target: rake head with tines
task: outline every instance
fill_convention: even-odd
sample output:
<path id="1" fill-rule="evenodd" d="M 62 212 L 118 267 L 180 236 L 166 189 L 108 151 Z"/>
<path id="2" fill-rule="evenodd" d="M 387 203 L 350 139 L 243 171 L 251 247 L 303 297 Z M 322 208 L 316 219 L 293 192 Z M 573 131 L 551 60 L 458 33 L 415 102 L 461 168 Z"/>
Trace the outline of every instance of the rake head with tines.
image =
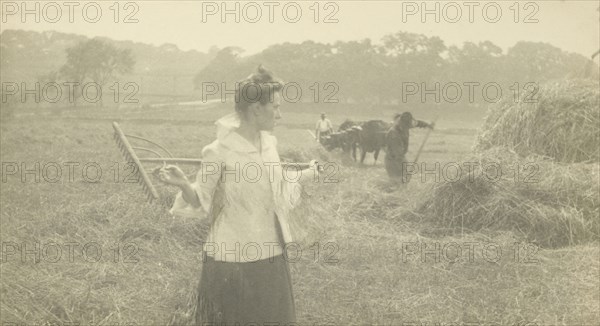
<path id="1" fill-rule="evenodd" d="M 140 178 L 138 180 L 147 196 L 148 202 L 158 199 L 158 193 L 152 183 L 141 162 L 127 138 L 120 128 L 117 122 L 113 122 L 113 127 L 115 132 L 114 135 L 115 140 L 125 160 L 129 162 L 133 162 L 136 166 L 140 174 Z"/>
<path id="2" fill-rule="evenodd" d="M 129 162 L 133 162 L 136 166 L 140 174 L 141 178 L 138 179 L 147 197 L 149 203 L 159 198 L 158 192 L 151 182 L 149 175 L 142 164 L 143 162 L 152 163 L 165 163 L 200 165 L 203 160 L 190 158 L 174 158 L 172 154 L 165 148 L 157 143 L 142 137 L 124 134 L 117 122 L 113 122 L 114 134 L 114 138 L 124 158 Z M 164 157 L 156 150 L 144 147 L 135 147 L 130 144 L 128 137 L 134 139 L 143 141 L 152 145 L 165 152 L 170 157 Z M 309 163 L 281 163 L 282 167 L 291 166 L 300 169 L 305 169 L 309 167 Z M 134 150 L 149 152 L 154 154 L 158 157 L 139 157 Z M 318 169 L 323 172 L 323 166 L 319 165 Z M 152 174 L 156 176 L 158 169 L 155 169 Z"/>
<path id="3" fill-rule="evenodd" d="M 142 137 L 124 134 L 117 122 L 113 122 L 114 134 L 114 138 L 124 158 L 129 162 L 133 162 L 136 166 L 140 174 L 139 183 L 141 184 L 149 203 L 150 203 L 154 200 L 158 199 L 159 195 L 152 183 L 149 175 L 142 164 L 143 162 L 154 163 L 171 163 L 192 164 L 197 165 L 201 163 L 201 160 L 197 159 L 179 158 L 173 158 L 171 153 L 164 147 L 152 141 Z M 133 147 L 127 138 L 139 140 L 146 142 L 165 152 L 170 157 L 164 157 L 156 150 L 145 147 Z M 137 155 L 135 150 L 149 152 L 155 154 L 157 157 L 142 158 Z M 157 171 L 155 168 L 155 175 Z"/>

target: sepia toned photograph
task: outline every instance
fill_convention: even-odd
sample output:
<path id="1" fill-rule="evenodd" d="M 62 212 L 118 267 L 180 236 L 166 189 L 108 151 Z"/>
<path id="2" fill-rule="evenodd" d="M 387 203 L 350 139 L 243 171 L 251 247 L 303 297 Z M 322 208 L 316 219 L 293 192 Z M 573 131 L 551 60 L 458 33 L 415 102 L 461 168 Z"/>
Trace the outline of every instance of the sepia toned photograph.
<path id="1" fill-rule="evenodd" d="M 0 326 L 334 326 L 357 325 L 421 326 L 600 326 L 600 0 L 484 0 L 480 1 L 320 0 L 271 1 L 129 0 L 0 0 Z"/>

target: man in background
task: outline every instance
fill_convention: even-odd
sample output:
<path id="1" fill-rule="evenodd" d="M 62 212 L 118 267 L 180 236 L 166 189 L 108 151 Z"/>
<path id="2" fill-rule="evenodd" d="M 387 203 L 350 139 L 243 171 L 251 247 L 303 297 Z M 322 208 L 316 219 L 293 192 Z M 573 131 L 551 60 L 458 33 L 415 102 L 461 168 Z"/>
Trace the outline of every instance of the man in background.
<path id="1" fill-rule="evenodd" d="M 386 148 L 385 165 L 386 171 L 390 179 L 398 181 L 403 184 L 410 182 L 410 175 L 408 175 L 406 169 L 407 161 L 405 156 L 408 150 L 409 140 L 409 129 L 417 127 L 418 128 L 434 128 L 434 123 L 428 123 L 419 120 L 415 120 L 410 112 L 405 112 L 401 114 L 397 114 L 394 118 L 394 124 L 389 130 L 386 135 Z"/>
<path id="2" fill-rule="evenodd" d="M 316 124 L 315 139 L 320 142 L 321 141 L 321 137 L 324 137 L 330 135 L 333 131 L 333 129 L 332 124 L 330 120 L 326 118 L 325 112 L 321 113 L 321 119 L 318 120 Z"/>

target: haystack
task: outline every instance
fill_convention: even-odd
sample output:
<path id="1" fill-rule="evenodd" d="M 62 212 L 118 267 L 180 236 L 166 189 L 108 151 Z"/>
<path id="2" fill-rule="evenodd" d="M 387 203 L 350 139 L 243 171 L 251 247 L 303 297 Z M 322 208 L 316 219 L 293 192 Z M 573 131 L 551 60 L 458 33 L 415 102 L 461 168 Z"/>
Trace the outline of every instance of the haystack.
<path id="1" fill-rule="evenodd" d="M 417 207 L 417 212 L 425 219 L 442 225 L 467 231 L 492 230 L 511 230 L 528 241 L 544 247 L 554 248 L 597 240 L 599 236 L 600 218 L 600 190 L 598 182 L 600 165 L 579 163 L 568 164 L 558 163 L 550 159 L 534 155 L 524 158 L 512 151 L 497 147 L 474 155 L 468 162 L 475 163 L 476 168 L 469 174 L 465 169 L 457 181 L 436 183 Z M 496 173 L 498 166 L 502 172 L 501 176 Z M 518 166 L 519 174 L 514 173 Z M 486 171 L 480 167 L 487 167 Z"/>
<path id="2" fill-rule="evenodd" d="M 477 142 L 476 150 L 484 150 L 496 146 L 505 146 L 524 156 L 535 154 L 551 157 L 560 162 L 600 162 L 600 95 L 598 82 L 589 80 L 566 80 L 542 85 L 536 95 L 532 95 L 532 91 L 523 92 L 517 104 L 511 97 L 491 107 Z"/>
<path id="3" fill-rule="evenodd" d="M 471 173 L 463 172 L 460 178 L 435 184 L 424 196 L 424 200 L 418 204 L 417 213 L 437 224 L 465 230 L 510 230 L 543 247 L 558 247 L 598 240 L 600 223 L 600 190 L 599 186 L 600 138 L 600 126 L 599 87 L 598 82 L 583 80 L 569 80 L 540 86 L 536 103 L 524 103 L 522 98 L 518 104 L 505 101 L 491 108 L 478 139 L 473 156 L 464 162 L 476 162 L 478 167 Z M 498 169 L 503 173 L 499 177 L 495 174 Z M 493 168 L 483 169 L 486 165 Z"/>

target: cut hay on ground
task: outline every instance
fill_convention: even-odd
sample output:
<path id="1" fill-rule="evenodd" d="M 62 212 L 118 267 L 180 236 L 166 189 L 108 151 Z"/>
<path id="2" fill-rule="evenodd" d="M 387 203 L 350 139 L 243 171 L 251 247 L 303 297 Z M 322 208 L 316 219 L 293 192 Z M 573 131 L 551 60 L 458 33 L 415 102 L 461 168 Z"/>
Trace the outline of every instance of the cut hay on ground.
<path id="1" fill-rule="evenodd" d="M 332 160 L 333 156 L 323 148 L 319 146 L 320 147 L 302 148 L 288 148 L 281 151 L 280 156 L 282 162 L 290 162 L 303 163 L 309 162 L 314 159 L 318 161 L 323 164 Z"/>
<path id="2" fill-rule="evenodd" d="M 598 238 L 600 206 L 598 194 L 600 190 L 598 185 L 599 165 L 595 163 L 589 164 L 580 163 L 564 164 L 533 156 L 523 158 L 509 150 L 496 148 L 476 154 L 469 162 L 475 162 L 479 167 L 489 166 L 484 174 L 481 168 L 476 168 L 471 175 L 464 170 L 458 181 L 437 183 L 422 197 L 426 198 L 417 206 L 417 211 L 423 218 L 445 226 L 473 230 L 489 229 L 494 230 L 510 230 L 541 246 L 548 247 L 558 247 L 588 242 Z M 501 167 L 503 176 L 496 178 L 496 167 Z M 515 178 L 515 167 L 520 167 L 519 177 Z"/>
<path id="3" fill-rule="evenodd" d="M 583 80 L 569 80 L 542 85 L 536 95 L 532 97 L 532 91 L 525 92 L 518 103 L 511 97 L 493 106 L 488 114 L 476 146 L 476 150 L 484 150 L 496 146 L 503 146 L 514 149 L 520 155 L 538 154 L 551 157 L 560 162 L 573 162 L 600 161 L 600 106 L 599 85 L 597 81 Z M 533 103 L 524 103 L 528 96 Z"/>

